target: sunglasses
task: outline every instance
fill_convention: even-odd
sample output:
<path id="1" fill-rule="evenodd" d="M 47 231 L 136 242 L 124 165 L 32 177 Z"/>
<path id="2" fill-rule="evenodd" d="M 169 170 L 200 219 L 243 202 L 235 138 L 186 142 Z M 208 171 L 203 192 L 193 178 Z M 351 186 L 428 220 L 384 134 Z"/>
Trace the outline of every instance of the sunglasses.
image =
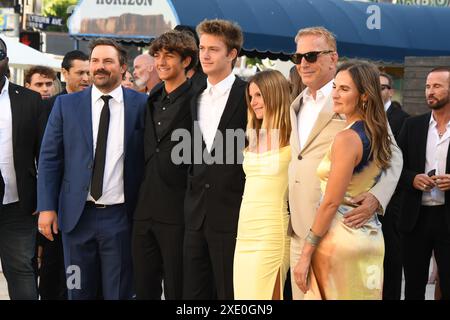
<path id="1" fill-rule="evenodd" d="M 392 88 L 388 85 L 383 85 L 385 84 L 381 85 L 381 90 L 383 91 L 387 89 L 389 90 Z"/>
<path id="2" fill-rule="evenodd" d="M 335 52 L 332 50 L 327 50 L 325 51 L 313 51 L 302 54 L 300 53 L 296 53 L 291 56 L 291 61 L 295 64 L 301 64 L 302 59 L 305 58 L 306 61 L 310 63 L 313 63 L 317 61 L 318 57 L 321 54 L 326 54 Z"/>
<path id="3" fill-rule="evenodd" d="M 6 52 L 2 49 L 0 49 L 0 61 L 4 60 L 7 56 Z"/>

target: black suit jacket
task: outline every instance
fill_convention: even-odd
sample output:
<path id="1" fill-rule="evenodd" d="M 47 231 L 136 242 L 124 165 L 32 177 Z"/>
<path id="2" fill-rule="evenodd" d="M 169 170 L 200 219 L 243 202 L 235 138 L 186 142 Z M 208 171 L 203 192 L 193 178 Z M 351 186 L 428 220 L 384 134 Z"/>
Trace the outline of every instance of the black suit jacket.
<path id="1" fill-rule="evenodd" d="M 414 188 L 413 185 L 414 178 L 417 174 L 421 174 L 425 172 L 426 148 L 431 112 L 425 114 L 407 119 L 399 135 L 398 144 L 403 153 L 403 169 L 400 180 L 400 185 L 405 192 L 405 196 L 403 204 L 403 209 L 400 217 L 399 226 L 401 231 L 408 232 L 413 230 L 417 222 L 421 205 L 422 196 L 423 192 Z M 446 219 L 449 232 L 450 230 L 450 191 L 445 191 L 445 205 Z M 448 150 L 446 166 L 446 174 L 450 173 L 450 150 Z"/>
<path id="2" fill-rule="evenodd" d="M 388 109 L 386 114 L 388 119 L 388 121 L 394 136 L 397 141 L 397 139 L 399 134 L 405 120 L 405 119 L 409 117 L 409 114 L 402 110 L 400 104 L 397 102 L 393 101 Z"/>
<path id="3" fill-rule="evenodd" d="M 398 140 L 398 136 L 400 132 L 405 120 L 409 118 L 409 114 L 408 114 L 402 110 L 400 104 L 397 102 L 393 101 L 388 109 L 386 115 L 395 139 Z M 387 214 L 395 215 L 397 221 L 401 213 L 402 208 L 402 204 L 404 195 L 401 189 L 397 188 L 390 201 L 387 208 L 386 213 Z"/>
<path id="4" fill-rule="evenodd" d="M 206 88 L 206 84 L 202 87 L 192 101 L 191 110 L 194 123 L 194 135 L 193 148 L 194 161 L 189 169 L 187 190 L 185 200 L 185 221 L 187 229 L 199 230 L 206 218 L 209 229 L 220 232 L 237 232 L 237 225 L 245 181 L 245 176 L 242 166 L 242 149 L 238 147 L 236 143 L 232 143 L 233 149 L 227 149 L 225 138 L 227 129 L 239 129 L 245 132 L 247 120 L 247 109 L 245 99 L 246 82 L 237 77 L 231 89 L 223 114 L 219 122 L 218 131 L 222 134 L 223 143 L 216 137 L 212 147 L 211 157 L 217 155 L 217 150 L 223 150 L 220 163 L 216 162 L 211 164 L 206 163 L 204 155 L 210 155 L 207 150 L 198 125 L 198 97 Z M 232 162 L 230 157 L 227 163 L 226 155 L 233 156 Z M 202 155 L 200 159 L 196 159 L 195 154 Z"/>
<path id="5" fill-rule="evenodd" d="M 31 214 L 35 212 L 37 195 L 36 192 L 36 176 L 37 174 L 36 165 L 39 152 L 40 140 L 43 128 L 42 123 L 42 112 L 43 110 L 41 97 L 38 93 L 9 82 L 9 95 L 11 104 L 13 135 L 13 150 L 14 162 L 19 200 L 21 205 L 21 208 L 24 213 Z"/>
<path id="6" fill-rule="evenodd" d="M 158 139 L 156 134 L 152 111 L 153 103 L 162 93 L 164 87 L 164 83 L 159 83 L 152 91 L 149 96 L 146 114 L 144 139 L 145 161 L 145 175 L 139 191 L 139 198 L 135 212 L 134 220 L 146 220 L 150 219 L 160 222 L 170 224 L 184 224 L 184 210 L 183 205 L 186 188 L 187 171 L 190 163 L 175 164 L 172 160 L 171 156 L 173 148 L 178 145 L 179 141 L 172 141 L 172 132 L 179 129 L 183 130 L 187 133 L 191 133 L 192 121 L 190 109 L 190 102 L 194 93 L 192 86 L 185 92 L 177 98 L 177 102 L 182 103 L 182 107 L 165 129 L 163 136 Z"/>

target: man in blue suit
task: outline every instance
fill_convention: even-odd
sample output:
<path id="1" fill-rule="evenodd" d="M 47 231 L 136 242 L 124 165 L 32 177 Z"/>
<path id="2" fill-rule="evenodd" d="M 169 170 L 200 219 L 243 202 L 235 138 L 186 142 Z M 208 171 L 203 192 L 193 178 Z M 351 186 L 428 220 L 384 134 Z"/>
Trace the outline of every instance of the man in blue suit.
<path id="1" fill-rule="evenodd" d="M 81 92 L 59 96 L 56 100 L 47 125 L 42 144 L 39 163 L 38 190 L 39 231 L 48 239 L 53 240 L 53 233 L 57 233 L 59 228 L 62 233 L 69 299 L 95 299 L 100 285 L 105 299 L 129 299 L 133 296 L 131 251 L 131 218 L 135 208 L 139 185 L 143 176 L 144 159 L 143 152 L 143 135 L 144 115 L 147 96 L 121 87 L 122 74 L 126 69 L 126 51 L 114 41 L 109 39 L 98 39 L 91 42 L 90 73 L 93 78 L 93 86 Z"/>

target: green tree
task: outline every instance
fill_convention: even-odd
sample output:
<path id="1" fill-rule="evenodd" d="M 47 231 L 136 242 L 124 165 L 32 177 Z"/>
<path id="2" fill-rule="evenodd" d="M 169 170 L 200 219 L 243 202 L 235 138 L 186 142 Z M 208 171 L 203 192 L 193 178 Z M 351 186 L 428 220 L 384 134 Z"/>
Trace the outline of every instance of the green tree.
<path id="1" fill-rule="evenodd" d="M 51 26 L 46 30 L 51 31 L 55 31 L 66 32 L 68 31 L 67 24 L 67 20 L 73 11 L 73 6 L 77 4 L 78 0 L 44 0 L 43 5 L 43 16 L 54 16 L 63 19 L 63 27 L 55 26 Z"/>

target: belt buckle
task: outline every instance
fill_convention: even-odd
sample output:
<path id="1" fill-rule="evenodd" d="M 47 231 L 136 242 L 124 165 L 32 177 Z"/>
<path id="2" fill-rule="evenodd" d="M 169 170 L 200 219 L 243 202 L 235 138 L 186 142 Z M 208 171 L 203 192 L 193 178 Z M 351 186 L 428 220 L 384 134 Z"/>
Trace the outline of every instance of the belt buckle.
<path id="1" fill-rule="evenodd" d="M 107 207 L 106 205 L 102 204 L 96 204 L 95 207 L 99 209 L 103 209 Z"/>

